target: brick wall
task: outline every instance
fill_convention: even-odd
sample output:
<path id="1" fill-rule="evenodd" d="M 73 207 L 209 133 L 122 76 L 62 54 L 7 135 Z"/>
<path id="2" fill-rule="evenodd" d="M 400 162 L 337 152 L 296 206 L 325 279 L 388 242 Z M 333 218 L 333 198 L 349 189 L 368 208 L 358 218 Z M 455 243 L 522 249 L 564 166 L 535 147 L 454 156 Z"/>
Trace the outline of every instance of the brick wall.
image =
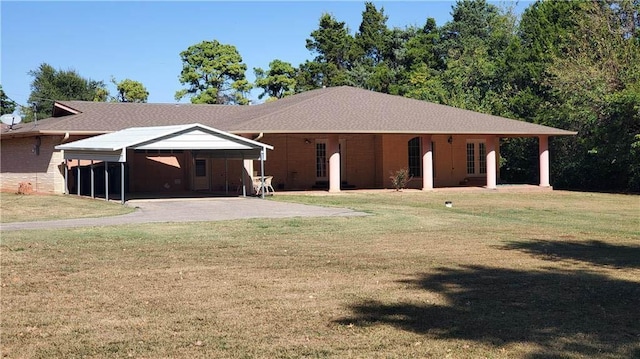
<path id="1" fill-rule="evenodd" d="M 61 143 L 63 136 L 39 136 L 35 137 L 9 138 L 0 141 L 0 188 L 4 191 L 17 191 L 20 182 L 27 182 L 31 184 L 34 191 L 45 193 L 64 193 L 64 172 L 62 152 L 54 150 L 54 146 Z"/>

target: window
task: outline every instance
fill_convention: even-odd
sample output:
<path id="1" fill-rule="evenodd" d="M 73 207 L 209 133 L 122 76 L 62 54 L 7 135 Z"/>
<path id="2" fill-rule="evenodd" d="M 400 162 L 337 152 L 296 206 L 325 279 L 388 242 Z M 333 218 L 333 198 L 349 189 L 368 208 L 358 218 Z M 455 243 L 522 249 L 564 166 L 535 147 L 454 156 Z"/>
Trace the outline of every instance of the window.
<path id="1" fill-rule="evenodd" d="M 415 137 L 408 141 L 408 168 L 410 176 L 417 177 L 422 177 L 422 167 L 421 165 L 422 159 L 421 142 L 419 137 Z"/>
<path id="2" fill-rule="evenodd" d="M 467 174 L 475 174 L 475 144 L 473 143 L 467 143 L 467 151 L 466 149 L 467 155 Z"/>
<path id="3" fill-rule="evenodd" d="M 482 175 L 486 174 L 487 169 L 486 156 L 486 145 L 484 140 L 468 140 L 466 146 L 467 159 L 466 161 L 467 175 Z"/>
<path id="4" fill-rule="evenodd" d="M 195 176 L 198 177 L 206 177 L 206 160 L 204 159 L 196 159 L 195 162 Z"/>
<path id="5" fill-rule="evenodd" d="M 327 146 L 326 142 L 316 142 L 316 178 L 327 178 L 327 167 L 326 146 Z"/>

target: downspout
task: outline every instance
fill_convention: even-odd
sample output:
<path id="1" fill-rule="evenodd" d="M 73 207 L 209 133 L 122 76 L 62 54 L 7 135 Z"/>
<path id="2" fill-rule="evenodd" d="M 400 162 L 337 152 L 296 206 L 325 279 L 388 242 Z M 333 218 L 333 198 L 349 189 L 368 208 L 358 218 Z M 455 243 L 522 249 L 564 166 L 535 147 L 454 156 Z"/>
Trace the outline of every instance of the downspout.
<path id="1" fill-rule="evenodd" d="M 253 141 L 257 141 L 261 139 L 263 137 L 264 133 L 262 132 L 261 131 L 257 137 L 253 139 Z"/>
<path id="2" fill-rule="evenodd" d="M 69 138 L 70 136 L 69 132 L 65 132 L 64 136 L 60 143 L 61 144 L 65 143 Z"/>

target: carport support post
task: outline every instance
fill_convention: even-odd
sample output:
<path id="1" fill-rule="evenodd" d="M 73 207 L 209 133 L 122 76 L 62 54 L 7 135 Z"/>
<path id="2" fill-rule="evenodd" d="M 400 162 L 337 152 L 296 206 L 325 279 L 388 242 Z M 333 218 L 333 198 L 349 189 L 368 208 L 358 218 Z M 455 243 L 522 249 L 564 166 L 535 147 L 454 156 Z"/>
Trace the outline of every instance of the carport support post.
<path id="1" fill-rule="evenodd" d="M 261 198 L 264 199 L 265 197 L 265 185 L 264 166 L 264 161 L 266 148 L 265 150 L 264 146 L 261 150 L 260 154 L 261 172 Z"/>
<path id="2" fill-rule="evenodd" d="M 64 194 L 69 194 L 68 183 L 68 159 L 65 159 L 64 162 L 64 176 L 65 180 L 64 189 Z"/>
<path id="3" fill-rule="evenodd" d="M 245 159 L 243 153 L 242 157 L 243 167 L 241 171 L 241 177 L 242 195 L 244 197 L 246 197 L 246 193 L 245 180 L 246 177 L 244 169 Z"/>
<path id="4" fill-rule="evenodd" d="M 105 161 L 105 200 L 108 201 L 109 201 L 109 180 L 108 167 L 108 163 L 109 162 Z"/>
<path id="5" fill-rule="evenodd" d="M 94 179 L 95 181 L 94 170 L 94 162 L 95 161 L 91 160 L 90 170 L 91 174 L 91 198 L 95 198 L 95 184 Z"/>
<path id="6" fill-rule="evenodd" d="M 497 189 L 496 171 L 497 173 L 496 156 L 496 136 L 486 136 L 486 166 L 487 182 L 486 189 Z"/>
<path id="7" fill-rule="evenodd" d="M 125 163 L 123 162 L 121 162 L 121 204 L 124 205 L 125 203 Z"/>
<path id="8" fill-rule="evenodd" d="M 81 178 L 80 179 L 81 175 L 80 166 L 81 161 L 79 160 L 78 159 L 77 174 L 77 178 L 76 183 L 77 181 L 77 191 L 76 191 L 78 196 L 80 196 L 81 192 L 80 186 L 81 180 L 80 182 Z"/>
<path id="9" fill-rule="evenodd" d="M 423 186 L 422 190 L 424 191 L 433 190 L 433 163 L 432 140 L 432 135 L 423 135 L 422 138 L 422 156 L 423 178 Z"/>
<path id="10" fill-rule="evenodd" d="M 549 172 L 549 155 L 548 140 L 548 136 L 539 136 L 539 150 L 540 184 L 538 184 L 542 187 L 550 187 Z"/>

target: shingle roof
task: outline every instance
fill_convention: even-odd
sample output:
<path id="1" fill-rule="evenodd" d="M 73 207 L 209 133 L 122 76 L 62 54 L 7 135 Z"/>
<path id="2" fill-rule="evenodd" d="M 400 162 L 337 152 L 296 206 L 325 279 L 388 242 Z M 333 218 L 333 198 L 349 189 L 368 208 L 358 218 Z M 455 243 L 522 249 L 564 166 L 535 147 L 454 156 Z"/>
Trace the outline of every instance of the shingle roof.
<path id="1" fill-rule="evenodd" d="M 58 104 L 77 110 L 79 114 L 41 120 L 36 127 L 31 123 L 14 126 L 13 132 L 88 132 L 101 133 L 115 131 L 130 127 L 174 125 L 186 124 L 195 122 L 225 131 L 239 133 L 379 133 L 474 134 L 513 136 L 528 135 L 575 135 L 573 132 L 427 102 L 350 87 L 342 86 L 309 91 L 275 101 L 253 106 L 199 105 L 185 104 L 147 104 L 62 101 Z"/>

